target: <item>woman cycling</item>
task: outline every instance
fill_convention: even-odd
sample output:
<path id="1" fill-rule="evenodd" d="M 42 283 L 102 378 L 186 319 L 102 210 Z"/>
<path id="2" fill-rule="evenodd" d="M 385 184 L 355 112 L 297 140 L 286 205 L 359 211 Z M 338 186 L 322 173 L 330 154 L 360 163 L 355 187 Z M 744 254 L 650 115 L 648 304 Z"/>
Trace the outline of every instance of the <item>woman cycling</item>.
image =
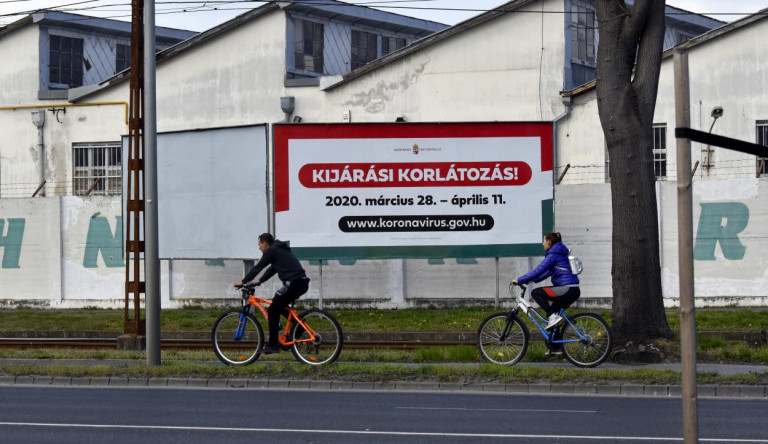
<path id="1" fill-rule="evenodd" d="M 549 329 L 557 325 L 563 319 L 559 314 L 561 308 L 569 306 L 580 297 L 579 278 L 571 272 L 569 260 L 569 249 L 562 243 L 561 234 L 551 232 L 544 235 L 542 244 L 546 252 L 544 260 L 532 271 L 511 282 L 515 284 L 525 284 L 532 281 L 538 283 L 550 277 L 553 286 L 536 288 L 531 292 L 531 296 L 546 313 L 549 321 L 546 328 Z"/>

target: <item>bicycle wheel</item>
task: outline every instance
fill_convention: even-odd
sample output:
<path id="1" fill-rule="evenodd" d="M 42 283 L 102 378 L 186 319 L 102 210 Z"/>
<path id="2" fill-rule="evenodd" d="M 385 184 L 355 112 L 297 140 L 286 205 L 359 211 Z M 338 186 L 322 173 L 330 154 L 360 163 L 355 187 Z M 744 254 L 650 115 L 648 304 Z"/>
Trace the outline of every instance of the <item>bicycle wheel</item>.
<path id="1" fill-rule="evenodd" d="M 342 350 L 343 338 L 341 327 L 334 317 L 328 313 L 317 309 L 312 309 L 302 313 L 298 316 L 315 332 L 315 341 L 297 342 L 308 338 L 309 334 L 297 323 L 293 327 L 290 335 L 296 343 L 293 344 L 292 351 L 298 361 L 312 365 L 321 365 L 330 363 L 337 359 Z"/>
<path id="2" fill-rule="evenodd" d="M 592 313 L 579 313 L 570 318 L 571 323 L 564 323 L 562 330 L 562 340 L 577 340 L 573 342 L 566 342 L 561 344 L 563 352 L 567 360 L 579 367 L 596 367 L 605 361 L 609 355 L 612 345 L 609 325 L 599 315 Z"/>
<path id="3" fill-rule="evenodd" d="M 258 350 L 262 347 L 264 339 L 263 330 L 253 315 L 247 314 L 245 320 L 245 328 L 241 337 L 236 340 L 241 313 L 232 311 L 224 314 L 217 319 L 212 330 L 211 338 L 214 351 L 219 360 L 228 365 L 247 365 L 255 361 L 259 356 Z"/>
<path id="4" fill-rule="evenodd" d="M 521 360 L 527 349 L 529 338 L 529 330 L 518 316 L 513 315 L 510 321 L 508 331 L 504 334 L 507 324 L 509 313 L 497 313 L 489 316 L 482 322 L 478 330 L 477 345 L 482 356 L 487 362 L 505 365 L 513 365 Z"/>

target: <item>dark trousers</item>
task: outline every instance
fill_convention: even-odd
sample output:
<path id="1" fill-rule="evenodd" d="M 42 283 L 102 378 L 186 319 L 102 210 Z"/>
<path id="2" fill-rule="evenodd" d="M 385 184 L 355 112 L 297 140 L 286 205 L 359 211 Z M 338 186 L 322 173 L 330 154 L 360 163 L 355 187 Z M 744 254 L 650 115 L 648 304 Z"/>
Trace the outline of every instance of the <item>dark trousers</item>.
<path id="1" fill-rule="evenodd" d="M 531 296 L 546 313 L 547 317 L 554 313 L 558 313 L 562 308 L 566 308 L 576 301 L 580 296 L 580 291 L 579 287 L 557 286 L 559 287 L 542 287 L 534 289 L 531 293 Z"/>
<path id="2" fill-rule="evenodd" d="M 287 312 L 286 308 L 301 296 L 307 292 L 310 279 L 305 278 L 303 279 L 296 279 L 284 282 L 284 286 L 276 292 L 268 309 L 268 320 L 269 334 L 268 345 L 271 347 L 278 347 L 278 338 L 280 315 L 286 316 Z"/>

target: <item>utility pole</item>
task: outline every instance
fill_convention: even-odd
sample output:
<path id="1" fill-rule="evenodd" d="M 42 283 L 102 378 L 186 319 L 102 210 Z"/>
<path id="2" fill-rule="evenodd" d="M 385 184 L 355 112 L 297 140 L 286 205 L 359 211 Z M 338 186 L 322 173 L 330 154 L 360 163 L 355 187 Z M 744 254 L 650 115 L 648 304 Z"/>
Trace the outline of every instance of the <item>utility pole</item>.
<path id="1" fill-rule="evenodd" d="M 144 194 L 145 190 L 144 183 L 145 160 L 144 151 L 144 132 L 143 109 L 144 105 L 143 86 L 143 11 L 141 0 L 132 0 L 131 55 L 128 144 L 126 188 L 123 192 L 126 206 L 125 227 L 125 245 L 126 265 L 125 288 L 124 334 L 117 340 L 119 348 L 143 349 L 142 339 L 146 333 L 145 320 L 141 318 L 141 296 L 147 290 L 141 274 L 142 260 L 145 249 L 145 244 L 142 237 L 142 226 L 145 207 Z"/>
<path id="2" fill-rule="evenodd" d="M 160 275 L 158 231 L 157 162 L 155 67 L 155 15 L 154 0 L 132 0 L 131 72 L 130 83 L 127 187 L 125 191 L 127 212 L 125 238 L 126 254 L 125 309 L 125 327 L 121 342 L 129 348 L 143 348 L 142 337 L 146 335 L 146 359 L 149 366 L 161 365 L 160 340 Z M 141 294 L 145 296 L 145 319 L 141 319 Z M 143 282 L 141 272 L 142 264 L 144 268 Z"/>
<path id="3" fill-rule="evenodd" d="M 696 336 L 694 290 L 692 197 L 692 178 L 690 173 L 691 155 L 691 143 L 689 138 L 677 138 L 676 147 L 677 151 L 678 225 L 679 286 L 680 300 L 681 328 L 682 391 L 683 411 L 684 439 L 685 444 L 698 443 L 697 385 L 696 358 Z M 673 52 L 676 123 L 677 128 L 690 128 L 690 100 L 688 58 L 687 49 L 678 47 Z"/>
<path id="4" fill-rule="evenodd" d="M 160 337 L 160 321 L 161 301 L 158 226 L 157 154 L 157 134 L 155 48 L 155 7 L 154 0 L 145 0 L 144 11 L 144 101 L 145 182 L 145 193 L 146 203 L 144 227 L 146 246 L 145 257 L 146 299 L 146 317 L 147 347 L 146 352 L 147 366 L 159 366 L 161 362 Z"/>

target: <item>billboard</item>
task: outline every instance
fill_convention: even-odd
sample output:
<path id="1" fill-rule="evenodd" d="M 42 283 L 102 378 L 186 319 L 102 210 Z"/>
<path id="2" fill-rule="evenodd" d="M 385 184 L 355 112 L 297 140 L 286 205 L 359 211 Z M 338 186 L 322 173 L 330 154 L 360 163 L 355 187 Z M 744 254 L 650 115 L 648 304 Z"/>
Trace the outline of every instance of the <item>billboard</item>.
<path id="1" fill-rule="evenodd" d="M 255 236 L 268 230 L 267 156 L 266 125 L 203 129 L 162 133 L 157 133 L 158 243 L 160 259 L 249 259 L 261 256 Z M 123 212 L 126 212 L 128 138 L 123 136 Z"/>
<path id="2" fill-rule="evenodd" d="M 551 230 L 553 189 L 552 126 L 547 123 L 394 123 L 390 124 L 279 124 L 274 127 L 275 228 L 278 239 L 288 241 L 298 256 L 305 259 L 407 258 L 528 256 L 541 254 L 542 233 Z"/>

